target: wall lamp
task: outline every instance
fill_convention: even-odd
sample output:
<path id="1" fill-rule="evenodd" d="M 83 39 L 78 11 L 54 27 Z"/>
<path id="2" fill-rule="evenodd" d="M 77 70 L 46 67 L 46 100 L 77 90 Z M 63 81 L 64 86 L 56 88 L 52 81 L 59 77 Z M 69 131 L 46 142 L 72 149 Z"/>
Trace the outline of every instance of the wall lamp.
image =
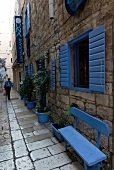
<path id="1" fill-rule="evenodd" d="M 49 0 L 49 15 L 50 19 L 54 19 L 54 0 Z"/>

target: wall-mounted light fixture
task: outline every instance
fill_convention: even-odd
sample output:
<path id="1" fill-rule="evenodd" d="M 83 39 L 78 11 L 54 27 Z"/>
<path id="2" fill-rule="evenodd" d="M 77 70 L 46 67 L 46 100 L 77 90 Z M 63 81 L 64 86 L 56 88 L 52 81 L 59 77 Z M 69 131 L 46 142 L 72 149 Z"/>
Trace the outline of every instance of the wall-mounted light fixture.
<path id="1" fill-rule="evenodd" d="M 54 19 L 54 0 L 49 0 L 49 15 L 50 19 Z"/>

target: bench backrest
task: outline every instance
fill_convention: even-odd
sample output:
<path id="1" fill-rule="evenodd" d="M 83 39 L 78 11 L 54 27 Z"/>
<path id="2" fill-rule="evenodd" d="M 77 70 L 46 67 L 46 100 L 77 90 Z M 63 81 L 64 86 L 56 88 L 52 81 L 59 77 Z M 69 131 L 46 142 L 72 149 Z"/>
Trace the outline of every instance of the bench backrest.
<path id="1" fill-rule="evenodd" d="M 110 133 L 110 130 L 108 125 L 104 122 L 99 119 L 94 117 L 83 111 L 77 108 L 73 107 L 70 109 L 71 116 L 72 115 L 77 118 L 78 118 L 90 126 L 95 129 L 99 132 L 103 134 L 108 137 Z"/>

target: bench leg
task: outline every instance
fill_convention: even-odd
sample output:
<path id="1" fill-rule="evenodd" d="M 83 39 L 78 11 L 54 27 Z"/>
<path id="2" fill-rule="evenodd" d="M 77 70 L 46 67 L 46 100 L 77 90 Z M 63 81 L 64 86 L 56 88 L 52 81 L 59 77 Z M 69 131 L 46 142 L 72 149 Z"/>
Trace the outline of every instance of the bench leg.
<path id="1" fill-rule="evenodd" d="M 85 170 L 89 169 L 87 167 L 87 165 L 84 161 L 84 170 Z"/>
<path id="2" fill-rule="evenodd" d="M 99 163 L 90 167 L 86 167 L 88 166 L 85 164 L 84 165 L 84 170 L 99 170 L 99 169 L 102 170 L 103 168 L 102 162 Z M 86 168 L 87 168 L 88 169 L 86 169 Z"/>
<path id="3" fill-rule="evenodd" d="M 68 142 L 64 141 L 65 147 L 66 152 L 67 150 L 67 143 Z"/>

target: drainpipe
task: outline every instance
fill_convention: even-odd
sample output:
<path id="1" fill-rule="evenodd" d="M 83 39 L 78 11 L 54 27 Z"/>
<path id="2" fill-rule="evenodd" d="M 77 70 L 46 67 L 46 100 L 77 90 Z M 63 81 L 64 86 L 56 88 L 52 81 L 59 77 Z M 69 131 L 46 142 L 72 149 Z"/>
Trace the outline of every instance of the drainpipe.
<path id="1" fill-rule="evenodd" d="M 54 19 L 54 0 L 49 0 L 49 15 L 50 19 Z"/>
<path id="2" fill-rule="evenodd" d="M 16 4 L 17 6 L 17 15 L 19 15 L 19 17 L 21 13 L 20 6 L 20 0 L 17 0 Z"/>
<path id="3" fill-rule="evenodd" d="M 111 169 L 114 170 L 114 144 L 113 146 L 114 140 L 114 19 L 113 17 L 112 24 L 112 51 L 113 65 L 113 80 L 112 89 L 113 87 L 112 91 L 113 105 L 113 114 L 112 127 L 112 150 L 111 163 Z"/>

